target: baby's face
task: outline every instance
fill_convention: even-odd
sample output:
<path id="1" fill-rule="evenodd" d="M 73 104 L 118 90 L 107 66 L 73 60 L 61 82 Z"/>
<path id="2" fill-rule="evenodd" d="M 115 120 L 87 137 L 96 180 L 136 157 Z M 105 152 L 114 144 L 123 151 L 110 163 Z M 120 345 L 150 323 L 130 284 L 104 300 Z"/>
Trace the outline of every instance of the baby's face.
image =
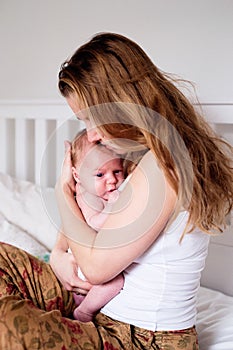
<path id="1" fill-rule="evenodd" d="M 99 147 L 95 147 L 88 152 L 85 158 L 81 164 L 79 170 L 79 177 L 80 183 L 85 190 L 100 197 L 105 200 L 108 200 L 111 193 L 117 189 L 121 185 L 124 180 L 124 174 L 123 170 L 122 161 L 117 155 L 103 147 L 102 147 L 100 151 Z"/>

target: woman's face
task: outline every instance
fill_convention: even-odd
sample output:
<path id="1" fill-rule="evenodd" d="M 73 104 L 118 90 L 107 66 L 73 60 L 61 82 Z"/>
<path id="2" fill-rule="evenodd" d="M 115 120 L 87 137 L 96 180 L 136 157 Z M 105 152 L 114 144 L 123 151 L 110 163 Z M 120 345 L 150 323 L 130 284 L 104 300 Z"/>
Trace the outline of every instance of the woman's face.
<path id="1" fill-rule="evenodd" d="M 77 100 L 76 96 L 71 95 L 65 98 L 69 106 L 73 112 L 77 117 L 77 119 L 81 120 L 85 125 L 86 127 L 88 140 L 89 142 L 98 143 L 98 142 L 102 144 L 107 148 L 111 150 L 112 150 L 118 154 L 123 154 L 125 153 L 125 149 L 121 148 L 115 143 L 114 142 L 114 138 L 109 136 L 110 137 L 107 137 L 101 133 L 99 128 L 92 124 L 90 120 L 85 113 L 80 113 L 81 110 L 77 101 Z"/>
<path id="2" fill-rule="evenodd" d="M 84 122 L 85 125 L 87 130 L 88 141 L 91 142 L 101 142 L 102 140 L 101 135 L 97 132 L 97 128 L 91 126 L 90 120 L 84 114 L 80 113 L 80 108 L 77 101 L 77 97 L 76 99 L 73 95 L 71 95 L 65 98 L 69 106 L 73 112 L 77 117 L 77 119 L 78 119 Z"/>

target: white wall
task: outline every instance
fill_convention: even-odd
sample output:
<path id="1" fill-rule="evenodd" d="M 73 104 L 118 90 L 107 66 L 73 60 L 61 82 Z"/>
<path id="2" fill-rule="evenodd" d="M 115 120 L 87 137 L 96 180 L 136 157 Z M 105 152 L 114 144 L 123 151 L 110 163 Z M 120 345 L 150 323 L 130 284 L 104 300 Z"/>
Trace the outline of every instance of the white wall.
<path id="1" fill-rule="evenodd" d="M 227 0 L 83 0 L 68 0 L 64 1 L 56 0 L 0 0 L 0 100 L 57 99 L 61 98 L 57 90 L 57 75 L 60 65 L 78 46 L 91 37 L 94 33 L 104 31 L 113 31 L 125 34 L 139 43 L 161 69 L 178 74 L 185 78 L 195 82 L 198 94 L 201 102 L 210 103 L 233 103 L 233 72 L 232 68 L 233 56 L 233 0 Z"/>

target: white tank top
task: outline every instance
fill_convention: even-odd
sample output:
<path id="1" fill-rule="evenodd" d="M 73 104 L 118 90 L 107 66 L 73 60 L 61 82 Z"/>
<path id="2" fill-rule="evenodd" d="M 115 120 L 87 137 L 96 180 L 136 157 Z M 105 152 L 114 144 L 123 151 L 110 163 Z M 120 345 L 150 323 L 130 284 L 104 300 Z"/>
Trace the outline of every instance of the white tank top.
<path id="1" fill-rule="evenodd" d="M 208 249 L 209 235 L 197 230 L 184 236 L 183 240 L 179 243 L 180 238 L 186 224 L 188 217 L 188 212 L 181 212 L 169 228 L 163 232 L 151 247 L 129 267 L 124 272 L 125 282 L 122 291 L 107 304 L 102 308 L 101 312 L 114 319 L 146 329 L 154 331 L 159 330 L 176 330 L 185 329 L 193 326 L 196 321 L 196 301 L 197 293 L 200 283 L 201 270 L 203 270 Z"/>

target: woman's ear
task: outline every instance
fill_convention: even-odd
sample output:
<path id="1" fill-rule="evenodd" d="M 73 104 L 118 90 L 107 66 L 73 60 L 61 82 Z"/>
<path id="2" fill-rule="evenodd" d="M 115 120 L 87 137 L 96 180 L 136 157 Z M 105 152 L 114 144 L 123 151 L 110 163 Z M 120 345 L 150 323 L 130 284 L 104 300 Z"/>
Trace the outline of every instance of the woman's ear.
<path id="1" fill-rule="evenodd" d="M 76 183 L 80 183 L 80 180 L 79 175 L 75 167 L 72 167 L 72 173 L 73 177 L 76 182 Z"/>

